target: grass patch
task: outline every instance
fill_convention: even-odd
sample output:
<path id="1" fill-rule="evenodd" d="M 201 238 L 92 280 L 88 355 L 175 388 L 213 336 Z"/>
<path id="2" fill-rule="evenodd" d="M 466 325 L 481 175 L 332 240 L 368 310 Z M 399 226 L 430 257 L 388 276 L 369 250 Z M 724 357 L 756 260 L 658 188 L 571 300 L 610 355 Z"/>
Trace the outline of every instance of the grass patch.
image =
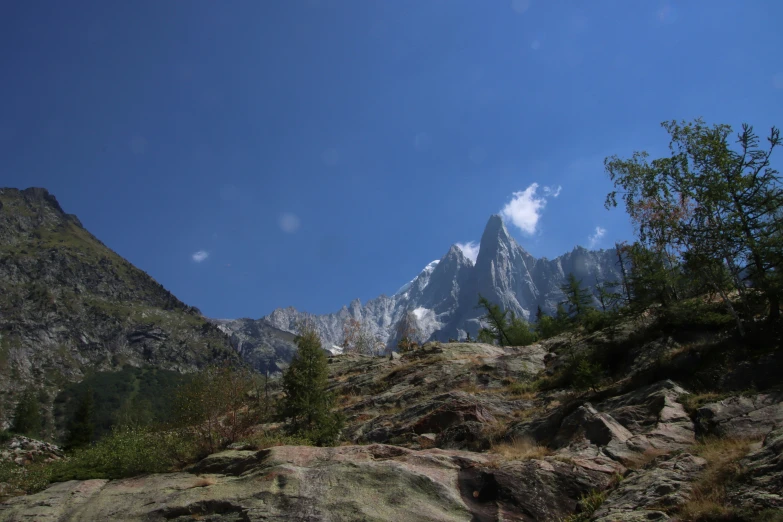
<path id="1" fill-rule="evenodd" d="M 518 381 L 510 383 L 502 389 L 502 393 L 503 393 L 517 399 L 521 399 L 532 400 L 536 395 L 540 388 L 541 383 L 539 380 L 531 381 Z"/>

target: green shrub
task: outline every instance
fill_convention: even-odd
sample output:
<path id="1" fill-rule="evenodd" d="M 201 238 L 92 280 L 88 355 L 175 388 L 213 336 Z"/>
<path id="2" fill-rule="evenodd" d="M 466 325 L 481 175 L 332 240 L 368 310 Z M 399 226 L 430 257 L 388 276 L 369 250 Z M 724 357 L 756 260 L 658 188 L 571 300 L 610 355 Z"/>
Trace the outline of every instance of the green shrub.
<path id="1" fill-rule="evenodd" d="M 659 325 L 663 328 L 671 330 L 679 330 L 691 328 L 704 328 L 718 330 L 733 326 L 735 322 L 722 303 L 712 303 L 706 302 L 701 298 L 694 298 L 673 303 L 669 306 L 661 309 L 658 319 Z"/>
<path id="2" fill-rule="evenodd" d="M 598 364 L 586 357 L 581 357 L 575 361 L 572 372 L 572 383 L 574 388 L 581 390 L 585 390 L 590 389 L 595 390 L 601 381 L 602 375 L 602 369 Z"/>
<path id="3" fill-rule="evenodd" d="M 562 522 L 588 522 L 592 519 L 592 515 L 599 509 L 606 499 L 607 491 L 602 491 L 594 490 L 589 493 L 582 496 L 579 502 L 579 512 L 568 517 Z"/>
<path id="4" fill-rule="evenodd" d="M 89 448 L 77 450 L 65 460 L 56 462 L 51 465 L 51 481 L 82 480 L 99 478 L 114 479 L 149 473 L 159 473 L 171 471 L 194 457 L 194 446 L 189 440 L 174 432 L 157 432 L 144 428 L 118 428 Z"/>
<path id="5" fill-rule="evenodd" d="M 0 444 L 7 442 L 13 437 L 13 434 L 8 431 L 4 430 L 0 430 Z"/>

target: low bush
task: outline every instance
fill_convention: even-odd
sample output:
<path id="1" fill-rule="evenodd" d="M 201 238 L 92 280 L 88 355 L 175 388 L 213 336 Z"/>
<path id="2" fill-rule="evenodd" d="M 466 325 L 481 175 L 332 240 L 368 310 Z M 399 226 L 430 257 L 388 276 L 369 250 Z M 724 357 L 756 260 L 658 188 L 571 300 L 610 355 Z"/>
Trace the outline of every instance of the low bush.
<path id="1" fill-rule="evenodd" d="M 562 522 L 588 522 L 592 519 L 592 515 L 601 507 L 607 497 L 608 491 L 593 490 L 589 493 L 582 496 L 579 502 L 579 512 L 568 517 Z"/>
<path id="2" fill-rule="evenodd" d="M 75 451 L 68 459 L 52 463 L 50 481 L 55 482 L 70 480 L 82 480 L 99 478 L 114 479 L 149 473 L 160 473 L 174 470 L 196 459 L 196 446 L 192 441 L 175 432 L 155 431 L 144 428 L 129 428 L 116 428 L 93 446 Z"/>

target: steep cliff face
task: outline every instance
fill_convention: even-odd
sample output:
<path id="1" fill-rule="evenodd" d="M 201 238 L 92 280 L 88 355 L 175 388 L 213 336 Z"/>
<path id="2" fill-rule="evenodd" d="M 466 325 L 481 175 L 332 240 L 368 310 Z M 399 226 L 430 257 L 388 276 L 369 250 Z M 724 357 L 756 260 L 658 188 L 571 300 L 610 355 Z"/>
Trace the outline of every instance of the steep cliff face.
<path id="1" fill-rule="evenodd" d="M 545 313 L 554 314 L 558 304 L 565 299 L 559 287 L 564 284 L 569 273 L 573 273 L 587 287 L 594 290 L 597 283 L 620 280 L 615 251 L 590 251 L 581 247 L 553 260 L 534 258 L 510 236 L 501 217 L 495 214 L 489 219 L 481 239 L 479 252 L 475 265 L 455 244 L 440 261 L 429 263 L 421 273 L 392 296 L 380 296 L 363 305 L 357 300 L 335 313 L 317 316 L 311 316 L 294 308 L 278 309 L 259 321 L 284 331 L 295 332 L 297 323 L 306 317 L 310 319 L 327 345 L 340 345 L 343 338 L 343 326 L 350 317 L 367 322 L 377 336 L 385 342 L 393 344 L 396 324 L 409 310 L 415 314 L 424 339 L 446 340 L 450 338 L 464 339 L 469 332 L 474 338 L 480 327 L 481 310 L 475 309 L 480 294 L 521 316 L 532 319 L 539 305 Z"/>
<path id="2" fill-rule="evenodd" d="M 65 383 L 80 380 L 86 371 L 108 371 L 129 364 L 134 366 L 149 365 L 180 371 L 190 371 L 210 362 L 227 359 L 239 360 L 226 335 L 202 317 L 197 309 L 185 305 L 144 272 L 138 269 L 108 248 L 86 230 L 75 216 L 66 214 L 52 195 L 42 188 L 19 189 L 0 189 L 0 407 L 7 414 L 19 390 L 31 385 L 50 394 Z"/>

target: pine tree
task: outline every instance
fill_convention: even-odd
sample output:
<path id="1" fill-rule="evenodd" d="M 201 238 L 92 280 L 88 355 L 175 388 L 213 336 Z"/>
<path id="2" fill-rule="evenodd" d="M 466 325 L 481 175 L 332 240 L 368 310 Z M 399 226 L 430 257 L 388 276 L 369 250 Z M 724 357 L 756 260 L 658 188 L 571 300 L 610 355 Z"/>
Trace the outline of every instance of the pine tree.
<path id="1" fill-rule="evenodd" d="M 13 423 L 10 429 L 11 432 L 35 438 L 40 436 L 42 422 L 37 398 L 32 389 L 28 388 L 23 394 L 16 406 L 14 413 Z"/>
<path id="2" fill-rule="evenodd" d="M 482 307 L 487 311 L 483 318 L 490 326 L 480 329 L 478 338 L 480 342 L 492 342 L 496 341 L 500 346 L 525 346 L 533 343 L 536 339 L 536 335 L 531 326 L 525 319 L 516 317 L 513 311 L 505 311 L 497 304 L 490 303 L 485 297 L 479 295 L 479 303 L 478 307 Z"/>
<path id="3" fill-rule="evenodd" d="M 68 425 L 68 431 L 64 446 L 66 450 L 70 450 L 90 445 L 94 438 L 95 427 L 94 418 L 94 400 L 92 388 L 88 388 L 84 393 Z"/>
<path id="4" fill-rule="evenodd" d="M 565 285 L 561 286 L 561 289 L 565 295 L 566 299 L 563 303 L 569 306 L 569 315 L 576 320 L 580 320 L 591 307 L 592 300 L 592 296 L 588 290 L 581 285 L 582 281 L 576 279 L 573 273 L 570 273 Z"/>
<path id="5" fill-rule="evenodd" d="M 288 420 L 290 431 L 308 438 L 318 445 L 325 445 L 334 443 L 342 426 L 342 418 L 331 410 L 334 405 L 334 396 L 327 392 L 328 380 L 328 372 L 327 359 L 316 331 L 309 327 L 302 327 L 300 335 L 295 339 L 299 349 L 288 368 L 283 375 L 283 386 L 285 397 L 281 404 L 280 416 Z"/>

